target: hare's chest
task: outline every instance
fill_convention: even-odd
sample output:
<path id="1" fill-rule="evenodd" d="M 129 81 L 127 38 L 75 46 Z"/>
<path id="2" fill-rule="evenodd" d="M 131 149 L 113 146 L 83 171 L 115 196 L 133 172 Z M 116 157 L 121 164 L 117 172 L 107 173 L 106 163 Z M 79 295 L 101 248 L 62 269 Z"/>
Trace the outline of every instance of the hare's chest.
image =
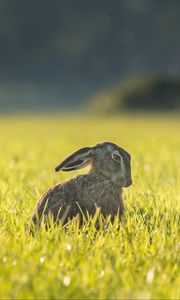
<path id="1" fill-rule="evenodd" d="M 101 211 L 101 212 L 105 218 L 106 217 L 111 216 L 112 221 L 117 214 L 122 215 L 124 211 L 124 207 L 122 199 L 122 196 L 120 191 L 114 191 L 112 188 L 111 193 L 112 194 L 105 193 L 102 197 L 98 199 L 98 205 L 96 206 L 100 207 Z"/>
<path id="2" fill-rule="evenodd" d="M 102 210 L 109 210 L 110 212 L 113 211 L 117 211 L 120 205 L 121 199 L 120 191 L 115 189 L 111 186 L 108 187 L 106 184 L 105 186 L 101 185 L 100 184 L 98 190 L 96 184 L 96 189 L 91 186 L 84 190 L 83 197 L 83 204 L 87 207 L 85 208 L 90 209 L 95 206 L 102 208 L 100 209 Z"/>
<path id="3" fill-rule="evenodd" d="M 100 210 L 103 216 L 106 217 L 110 215 L 111 215 L 112 220 L 117 213 L 123 214 L 123 204 L 121 196 L 121 191 L 115 187 L 111 185 L 104 184 L 99 184 L 98 190 L 97 187 L 97 182 L 95 186 L 88 184 L 83 186 L 83 189 L 81 186 L 81 191 L 79 191 L 78 202 L 81 209 L 86 216 L 87 211 L 89 215 L 94 215 L 96 210 L 96 208 L 100 208 Z"/>

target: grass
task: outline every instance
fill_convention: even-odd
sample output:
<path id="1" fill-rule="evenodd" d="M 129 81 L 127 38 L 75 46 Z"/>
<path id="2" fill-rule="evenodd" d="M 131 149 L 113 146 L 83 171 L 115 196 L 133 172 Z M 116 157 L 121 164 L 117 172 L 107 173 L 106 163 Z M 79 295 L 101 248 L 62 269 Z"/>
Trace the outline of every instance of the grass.
<path id="1" fill-rule="evenodd" d="M 150 299 L 154 298 L 165 299 L 180 299 L 180 157 L 179 153 L 180 145 L 180 118 L 173 116 L 156 116 L 123 116 L 113 119 L 97 119 L 59 116 L 43 117 L 6 117 L 0 119 L 0 147 L 1 151 L 0 164 L 0 280 L 0 298 L 22 299 L 43 298 L 103 298 Z M 54 173 L 54 168 L 66 155 L 82 146 L 90 145 L 103 140 L 110 140 L 127 149 L 132 155 L 132 172 L 134 185 L 124 191 L 124 197 L 126 212 L 118 231 L 117 222 L 104 230 L 95 231 L 93 219 L 80 230 L 74 221 L 67 232 L 62 227 L 54 228 L 51 232 L 47 232 L 43 229 L 33 237 L 28 234 L 27 225 L 33 209 L 40 195 L 47 189 L 57 183 L 76 174 Z"/>

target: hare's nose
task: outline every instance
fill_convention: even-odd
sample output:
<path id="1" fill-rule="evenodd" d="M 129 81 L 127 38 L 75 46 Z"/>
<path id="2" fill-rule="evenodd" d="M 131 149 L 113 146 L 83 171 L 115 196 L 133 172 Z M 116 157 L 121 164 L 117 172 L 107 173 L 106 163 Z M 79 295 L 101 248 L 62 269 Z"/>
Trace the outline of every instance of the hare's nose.
<path id="1" fill-rule="evenodd" d="M 125 187 L 127 187 L 131 185 L 132 185 L 132 179 L 131 178 L 127 180 L 126 181 Z"/>

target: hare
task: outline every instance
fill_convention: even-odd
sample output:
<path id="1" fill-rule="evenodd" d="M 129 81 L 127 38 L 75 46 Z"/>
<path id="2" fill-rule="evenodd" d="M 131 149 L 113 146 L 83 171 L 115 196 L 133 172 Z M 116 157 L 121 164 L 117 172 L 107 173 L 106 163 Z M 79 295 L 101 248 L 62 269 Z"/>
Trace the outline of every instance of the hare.
<path id="1" fill-rule="evenodd" d="M 132 184 L 131 173 L 131 158 L 128 152 L 111 142 L 102 142 L 90 147 L 84 147 L 69 156 L 55 168 L 56 173 L 61 170 L 66 171 L 78 170 L 87 166 L 91 165 L 90 171 L 87 174 L 79 175 L 55 186 L 42 195 L 38 203 L 32 218 L 32 225 L 39 226 L 43 217 L 46 218 L 50 215 L 55 223 L 61 221 L 64 225 L 70 219 L 78 215 L 82 217 L 82 214 L 86 216 L 88 215 L 93 216 L 95 213 L 97 207 L 99 207 L 101 214 L 105 217 L 110 216 L 111 221 L 113 221 L 115 216 L 119 213 L 120 218 L 124 212 L 124 208 L 122 196 L 122 188 L 130 186 Z"/>

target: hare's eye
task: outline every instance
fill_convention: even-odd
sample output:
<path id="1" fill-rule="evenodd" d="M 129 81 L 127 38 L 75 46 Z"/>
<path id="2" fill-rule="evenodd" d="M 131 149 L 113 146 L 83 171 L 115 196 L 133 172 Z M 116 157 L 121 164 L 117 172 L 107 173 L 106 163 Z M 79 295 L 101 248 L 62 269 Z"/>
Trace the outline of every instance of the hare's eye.
<path id="1" fill-rule="evenodd" d="M 115 161 L 121 162 L 122 158 L 119 154 L 115 153 L 114 154 L 113 152 L 112 157 Z"/>

